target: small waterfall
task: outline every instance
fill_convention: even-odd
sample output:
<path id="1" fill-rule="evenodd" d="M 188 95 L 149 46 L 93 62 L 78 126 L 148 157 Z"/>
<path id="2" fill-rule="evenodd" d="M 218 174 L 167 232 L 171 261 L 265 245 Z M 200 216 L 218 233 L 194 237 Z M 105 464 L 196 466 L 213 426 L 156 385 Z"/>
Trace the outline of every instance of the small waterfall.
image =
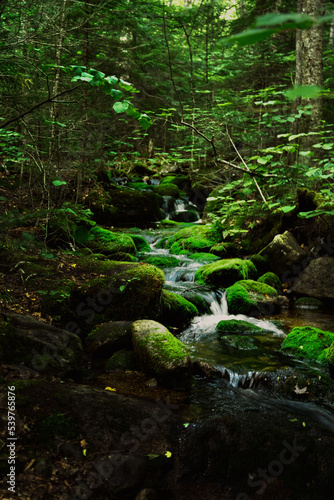
<path id="1" fill-rule="evenodd" d="M 226 291 L 225 290 L 221 296 L 220 295 L 218 291 L 216 294 L 215 300 L 212 301 L 210 308 L 211 310 L 213 315 L 217 316 L 221 315 L 222 316 L 228 316 L 228 308 L 226 295 Z"/>
<path id="2" fill-rule="evenodd" d="M 173 197 L 171 196 L 163 196 L 163 199 L 162 210 L 165 216 L 165 219 L 170 220 L 172 214 L 175 210 L 175 201 Z"/>

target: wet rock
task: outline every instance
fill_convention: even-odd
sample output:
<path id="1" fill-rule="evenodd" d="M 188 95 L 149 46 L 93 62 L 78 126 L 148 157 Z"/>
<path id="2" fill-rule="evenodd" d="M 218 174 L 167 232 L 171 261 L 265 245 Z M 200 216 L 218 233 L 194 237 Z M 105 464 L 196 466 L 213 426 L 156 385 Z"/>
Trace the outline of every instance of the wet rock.
<path id="1" fill-rule="evenodd" d="M 232 314 L 244 314 L 251 316 L 268 315 L 280 310 L 280 309 L 287 299 L 284 297 L 280 297 L 275 289 L 268 285 L 250 280 L 240 280 L 226 290 L 226 295 L 229 313 Z"/>
<path id="2" fill-rule="evenodd" d="M 131 328 L 134 348 L 137 361 L 142 371 L 156 378 L 163 386 L 179 389 L 184 389 L 189 388 L 192 382 L 191 365 L 190 357 L 184 344 L 177 339 L 161 324 L 150 320 L 138 320 L 133 323 Z"/>
<path id="3" fill-rule="evenodd" d="M 334 299 L 334 257 L 324 256 L 311 261 L 308 266 L 297 275 L 292 288 L 293 292 L 321 299 L 325 298 Z"/>
<path id="4" fill-rule="evenodd" d="M 105 371 L 126 370 L 135 370 L 136 368 L 135 356 L 133 351 L 122 349 L 123 350 L 116 351 L 110 358 L 107 362 L 105 366 Z"/>
<path id="5" fill-rule="evenodd" d="M 156 491 L 153 490 L 148 488 L 144 488 L 146 489 L 141 490 L 136 497 L 135 500 L 159 500 L 159 497 Z"/>
<path id="6" fill-rule="evenodd" d="M 163 324 L 172 327 L 177 327 L 181 328 L 187 326 L 193 318 L 199 314 L 196 306 L 180 295 L 163 289 L 162 296 L 162 311 L 161 315 L 159 319 Z"/>
<path id="7" fill-rule="evenodd" d="M 289 273 L 289 271 L 293 269 L 293 266 L 297 266 L 302 263 L 302 261 L 306 259 L 308 255 L 306 251 L 299 245 L 294 237 L 290 232 L 287 231 L 282 234 L 276 235 L 272 241 L 258 253 L 261 255 L 267 257 L 270 264 L 271 270 L 284 280 L 283 276 Z"/>
<path id="8" fill-rule="evenodd" d="M 132 323 L 131 321 L 112 321 L 99 326 L 90 333 L 86 339 L 87 351 L 95 358 L 101 357 L 106 358 L 110 357 L 116 351 L 122 349 L 129 349 L 132 347 L 131 332 L 130 327 Z"/>
<path id="9" fill-rule="evenodd" d="M 218 287 L 226 288 L 241 280 L 256 278 L 257 274 L 256 266 L 249 260 L 243 260 L 239 258 L 235 258 L 233 259 L 223 259 L 213 263 L 202 266 L 196 273 L 195 280 L 200 283 L 211 285 Z"/>
<path id="10" fill-rule="evenodd" d="M 3 361 L 18 364 L 22 363 L 28 367 L 38 372 L 43 373 L 53 374 L 57 376 L 63 376 L 75 372 L 79 369 L 83 351 L 80 338 L 75 334 L 58 328 L 41 321 L 39 321 L 32 317 L 12 313 L 6 314 L 7 323 L 2 327 L 3 333 L 0 337 L 0 342 L 3 354 Z"/>

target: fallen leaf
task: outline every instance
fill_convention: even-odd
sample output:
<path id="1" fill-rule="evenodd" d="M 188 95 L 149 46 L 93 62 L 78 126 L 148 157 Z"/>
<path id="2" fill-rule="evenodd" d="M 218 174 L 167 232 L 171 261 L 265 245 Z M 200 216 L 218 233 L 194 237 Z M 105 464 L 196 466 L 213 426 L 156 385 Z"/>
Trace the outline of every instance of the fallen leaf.
<path id="1" fill-rule="evenodd" d="M 105 390 L 109 391 L 113 391 L 116 392 L 116 388 L 106 387 Z"/>
<path id="2" fill-rule="evenodd" d="M 167 451 L 165 454 L 166 457 L 169 458 L 173 455 L 172 454 L 170 451 Z"/>
<path id="3" fill-rule="evenodd" d="M 296 384 L 294 391 L 297 394 L 303 394 L 307 393 L 307 387 L 305 387 L 301 389 L 298 386 L 298 384 Z"/>

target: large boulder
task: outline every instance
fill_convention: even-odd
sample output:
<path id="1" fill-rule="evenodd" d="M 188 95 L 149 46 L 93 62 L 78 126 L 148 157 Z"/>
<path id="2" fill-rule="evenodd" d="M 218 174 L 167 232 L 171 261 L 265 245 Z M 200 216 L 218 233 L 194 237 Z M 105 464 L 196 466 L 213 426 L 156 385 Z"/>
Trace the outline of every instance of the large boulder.
<path id="1" fill-rule="evenodd" d="M 132 323 L 131 321 L 113 321 L 97 326 L 86 338 L 87 350 L 93 358 L 100 358 L 98 357 L 108 358 L 117 351 L 123 349 L 132 349 L 132 344 L 130 327 Z"/>
<path id="2" fill-rule="evenodd" d="M 334 299 L 334 257 L 324 256 L 311 261 L 309 265 L 297 276 L 293 286 L 293 291 L 298 294 L 301 294 L 322 299 L 323 298 L 327 298 Z"/>
<path id="3" fill-rule="evenodd" d="M 238 281 L 241 280 L 256 278 L 257 272 L 255 265 L 249 260 L 245 260 L 238 258 L 232 259 L 223 259 L 216 262 L 205 265 L 196 271 L 195 280 L 199 283 L 225 288 L 229 287 Z"/>
<path id="4" fill-rule="evenodd" d="M 88 333 L 94 325 L 111 321 L 133 321 L 139 319 L 150 318 L 155 319 L 159 316 L 161 293 L 165 281 L 164 272 L 150 264 L 108 261 L 96 261 L 87 258 L 84 263 L 81 259 L 82 271 L 86 269 L 89 273 L 96 272 L 97 277 L 93 278 L 82 285 L 75 285 L 71 292 L 70 305 L 72 313 L 72 320 L 84 333 Z"/>
<path id="5" fill-rule="evenodd" d="M 267 315 L 278 311 L 285 302 L 283 297 L 279 297 L 277 291 L 271 286 L 251 280 L 242 280 L 227 288 L 226 293 L 229 314 L 244 314 L 250 316 Z"/>
<path id="6" fill-rule="evenodd" d="M 287 231 L 281 234 L 276 235 L 272 241 L 264 248 L 259 253 L 259 254 L 266 257 L 270 263 L 271 270 L 284 280 L 283 276 L 288 276 L 289 272 L 296 266 L 300 265 L 307 257 L 307 252 L 299 245 L 294 237 L 290 232 Z"/>
<path id="7" fill-rule="evenodd" d="M 137 362 L 142 370 L 148 374 L 153 376 L 164 386 L 180 389 L 186 389 L 190 387 L 192 382 L 191 367 L 191 361 L 187 350 L 184 344 L 177 339 L 162 325 L 156 321 L 148 320 L 140 320 L 134 322 L 131 327 L 133 343 Z"/>
<path id="8" fill-rule="evenodd" d="M 11 313 L 6 315 L 6 322 L 1 322 L 0 349 L 2 361 L 17 364 L 23 364 L 29 368 L 37 372 L 51 374 L 58 376 L 63 376 L 77 371 L 80 367 L 83 351 L 80 338 L 75 334 L 37 320 L 32 317 Z"/>

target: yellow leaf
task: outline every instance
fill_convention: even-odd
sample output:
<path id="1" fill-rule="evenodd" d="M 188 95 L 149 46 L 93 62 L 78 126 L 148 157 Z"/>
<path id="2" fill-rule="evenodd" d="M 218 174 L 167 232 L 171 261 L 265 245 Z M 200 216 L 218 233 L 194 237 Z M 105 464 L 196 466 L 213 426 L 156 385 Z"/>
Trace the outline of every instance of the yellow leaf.
<path id="1" fill-rule="evenodd" d="M 85 439 L 84 439 L 80 441 L 80 445 L 82 448 L 86 448 L 88 445 L 88 444 Z"/>
<path id="2" fill-rule="evenodd" d="M 75 263 L 70 265 L 72 266 L 70 267 L 76 267 L 77 264 Z"/>
<path id="3" fill-rule="evenodd" d="M 87 454 L 87 449 L 83 449 L 83 455 L 86 456 Z"/>
<path id="4" fill-rule="evenodd" d="M 116 388 L 106 387 L 105 390 L 112 391 L 116 391 Z"/>
<path id="5" fill-rule="evenodd" d="M 165 454 L 166 457 L 169 458 L 173 455 L 172 454 L 170 451 L 167 451 Z"/>

